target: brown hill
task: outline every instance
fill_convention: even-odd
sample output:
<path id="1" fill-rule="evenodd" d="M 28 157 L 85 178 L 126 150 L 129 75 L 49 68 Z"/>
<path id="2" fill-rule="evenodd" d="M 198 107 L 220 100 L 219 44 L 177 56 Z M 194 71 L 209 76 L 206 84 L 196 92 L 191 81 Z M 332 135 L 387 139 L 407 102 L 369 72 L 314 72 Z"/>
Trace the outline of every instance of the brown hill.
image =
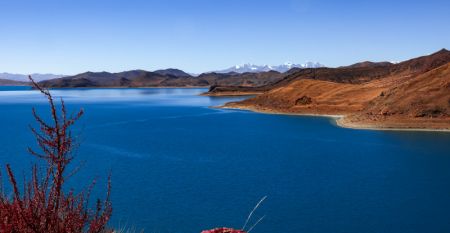
<path id="1" fill-rule="evenodd" d="M 361 127 L 378 128 L 382 127 L 450 129 L 450 115 L 449 111 L 450 101 L 450 57 L 449 52 L 445 50 L 431 55 L 389 66 L 388 75 L 368 82 L 358 83 L 349 83 L 325 81 L 309 78 L 293 79 L 283 85 L 276 86 L 263 94 L 241 102 L 227 104 L 225 107 L 247 109 L 265 112 L 272 112 L 306 114 L 346 115 L 339 123 L 351 127 Z M 343 70 L 353 69 L 359 70 L 363 68 L 340 68 L 334 70 L 335 74 L 342 74 Z M 340 76 L 331 79 L 340 80 Z M 447 63 L 441 64 L 448 59 Z"/>
<path id="2" fill-rule="evenodd" d="M 376 62 L 366 61 L 364 62 L 356 63 L 352 65 L 348 66 L 345 67 L 350 68 L 354 68 L 369 67 L 373 67 L 388 66 L 393 65 L 393 63 L 387 62 Z"/>
<path id="3" fill-rule="evenodd" d="M 362 83 L 388 76 L 390 71 L 383 67 L 359 67 L 357 68 L 317 68 L 303 69 L 286 75 L 278 81 L 267 84 L 267 85 L 251 87 L 233 86 L 220 86 L 212 87 L 206 95 L 224 95 L 224 93 L 231 95 L 245 95 L 251 93 L 258 93 L 260 94 L 276 88 L 285 86 L 292 82 L 304 79 L 308 79 L 328 81 L 339 83 Z"/>
<path id="4" fill-rule="evenodd" d="M 226 107 L 251 109 L 256 111 L 290 113 L 311 114 L 341 115 L 364 110 L 366 103 L 378 96 L 387 89 L 388 82 L 373 81 L 373 83 L 359 84 L 337 83 L 328 81 L 305 79 L 301 79 L 290 83 L 282 87 L 276 88 L 258 96 L 240 102 L 227 104 Z"/>
<path id="5" fill-rule="evenodd" d="M 392 86 L 367 104 L 364 110 L 343 119 L 341 123 L 351 126 L 354 125 L 364 125 L 370 127 L 380 127 L 380 123 L 384 127 L 397 127 L 402 128 L 420 125 L 424 127 L 435 128 L 445 128 L 450 129 L 450 63 L 449 63 L 431 71 L 426 72 L 411 79 Z"/>
<path id="6" fill-rule="evenodd" d="M 303 79 L 310 79 L 328 81 L 339 83 L 359 84 L 375 80 L 393 76 L 408 76 L 410 77 L 436 68 L 450 62 L 450 51 L 444 49 L 427 56 L 423 56 L 395 64 L 374 65 L 370 65 L 366 62 L 356 64 L 348 67 L 330 68 L 300 69 L 294 72 L 289 72 L 280 80 L 263 86 L 251 87 L 218 86 L 210 89 L 207 95 L 222 95 L 222 93 L 234 94 L 261 93 L 280 87 L 285 86 L 292 82 Z"/>
<path id="7" fill-rule="evenodd" d="M 398 75 L 400 74 L 405 75 L 411 75 L 409 76 L 420 74 L 431 70 L 437 68 L 450 62 L 450 51 L 445 49 L 441 49 L 441 50 L 437 52 L 430 55 L 420 57 L 405 61 L 391 66 L 390 73 Z"/>

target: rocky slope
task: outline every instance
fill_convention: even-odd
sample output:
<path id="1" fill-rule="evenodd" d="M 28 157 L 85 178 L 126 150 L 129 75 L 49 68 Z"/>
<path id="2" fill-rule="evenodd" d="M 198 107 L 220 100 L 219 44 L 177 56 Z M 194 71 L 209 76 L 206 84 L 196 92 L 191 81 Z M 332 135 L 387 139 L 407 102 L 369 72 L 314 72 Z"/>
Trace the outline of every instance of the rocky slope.
<path id="1" fill-rule="evenodd" d="M 425 128 L 435 128 L 450 129 L 450 63 L 447 64 L 433 70 L 424 73 L 408 80 L 404 80 L 393 85 L 376 97 L 370 101 L 362 111 L 351 115 L 341 120 L 340 123 L 349 126 L 356 126 L 360 125 L 368 127 L 386 127 L 403 128 L 414 127 L 419 125 Z"/>
<path id="2" fill-rule="evenodd" d="M 450 51 L 442 50 L 432 55 L 409 60 L 403 63 L 372 67 L 340 68 L 316 72 L 322 75 L 306 77 L 299 74 L 307 71 L 299 71 L 291 79 L 286 78 L 275 84 L 271 84 L 271 89 L 256 97 L 240 102 L 228 104 L 224 107 L 247 109 L 265 112 L 271 112 L 305 114 L 341 115 L 347 116 L 339 120 L 340 124 L 350 127 L 383 128 L 419 128 L 450 129 L 449 107 L 450 103 Z M 327 80 L 320 80 L 327 76 Z"/>

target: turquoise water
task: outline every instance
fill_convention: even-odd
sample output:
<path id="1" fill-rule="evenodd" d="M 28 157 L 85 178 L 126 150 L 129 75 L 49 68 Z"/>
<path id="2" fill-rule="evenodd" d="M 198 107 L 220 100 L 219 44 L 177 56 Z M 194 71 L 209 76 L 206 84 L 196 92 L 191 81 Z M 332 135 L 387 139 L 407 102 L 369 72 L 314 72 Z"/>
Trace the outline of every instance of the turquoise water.
<path id="1" fill-rule="evenodd" d="M 291 232 L 325 233 L 334 232 L 398 232 L 419 233 L 450 232 L 450 134 L 435 132 L 404 132 L 353 130 L 336 127 L 328 118 L 272 115 L 208 108 L 237 98 L 198 97 L 204 89 L 70 89 L 53 91 L 54 95 L 63 97 L 71 111 L 83 107 L 86 112 L 76 129 L 80 146 L 76 163 L 85 161 L 82 169 L 68 184 L 77 188 L 87 186 L 92 178 L 98 177 L 100 182 L 95 194 L 102 197 L 105 177 L 111 170 L 113 186 L 112 194 L 114 213 L 111 223 L 113 227 L 125 226 L 144 229 L 148 232 L 197 233 L 204 229 L 220 226 L 241 228 L 249 212 L 260 198 L 267 195 L 267 199 L 256 213 L 253 221 L 266 214 L 265 219 L 251 232 L 258 233 Z M 4 173 L 4 164 L 9 162 L 19 175 L 31 165 L 32 160 L 26 152 L 26 145 L 35 145 L 27 124 L 32 123 L 31 106 L 48 117 L 48 110 L 43 97 L 28 88 L 2 87 L 0 93 L 0 127 L 4 133 L 0 135 L 0 163 Z"/>

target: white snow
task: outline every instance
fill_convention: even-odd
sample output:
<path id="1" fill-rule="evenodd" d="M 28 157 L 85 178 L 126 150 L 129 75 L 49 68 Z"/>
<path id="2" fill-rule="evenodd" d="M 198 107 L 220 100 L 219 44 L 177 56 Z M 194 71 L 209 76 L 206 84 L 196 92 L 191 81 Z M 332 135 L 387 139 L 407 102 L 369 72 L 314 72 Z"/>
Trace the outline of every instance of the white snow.
<path id="1" fill-rule="evenodd" d="M 325 66 L 317 62 L 308 62 L 301 64 L 296 64 L 289 62 L 285 62 L 284 64 L 280 65 L 259 65 L 251 64 L 249 63 L 240 65 L 236 65 L 233 67 L 224 70 L 218 71 L 215 72 L 222 73 L 235 72 L 239 73 L 252 72 L 256 73 L 259 72 L 266 72 L 272 70 L 280 72 L 286 72 L 291 69 L 294 68 L 316 68 L 323 67 Z"/>

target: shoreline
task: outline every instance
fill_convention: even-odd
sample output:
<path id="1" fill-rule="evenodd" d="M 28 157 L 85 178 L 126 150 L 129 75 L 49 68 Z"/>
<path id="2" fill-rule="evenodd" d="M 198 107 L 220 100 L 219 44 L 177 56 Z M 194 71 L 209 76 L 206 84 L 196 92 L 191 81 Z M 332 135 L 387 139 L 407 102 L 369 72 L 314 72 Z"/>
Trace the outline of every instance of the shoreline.
<path id="1" fill-rule="evenodd" d="M 166 86 L 163 86 L 159 87 L 44 87 L 51 90 L 54 89 L 156 89 L 160 88 L 169 89 L 206 89 L 209 87 L 207 86 L 188 86 L 180 87 Z"/>
<path id="2" fill-rule="evenodd" d="M 345 115 L 321 114 L 294 113 L 287 113 L 278 111 L 270 110 L 259 110 L 254 108 L 238 107 L 229 107 L 224 105 L 222 106 L 217 106 L 214 108 L 225 109 L 231 109 L 238 110 L 247 111 L 264 114 L 278 115 L 297 116 L 323 117 L 327 118 L 332 119 L 337 127 L 348 129 L 361 130 L 385 131 L 405 131 L 428 132 L 437 132 L 450 133 L 450 129 L 442 129 L 420 128 L 412 128 L 380 127 L 373 127 L 361 125 L 359 126 L 342 123 L 341 120 L 345 118 Z"/>
<path id="3" fill-rule="evenodd" d="M 262 94 L 261 92 L 257 92 L 239 93 L 227 93 L 215 94 L 206 92 L 199 95 L 202 95 L 200 96 L 217 97 L 235 97 L 244 96 L 242 97 L 249 96 L 253 96 Z"/>
<path id="4" fill-rule="evenodd" d="M 257 110 L 253 108 L 232 107 L 223 106 L 217 106 L 214 108 L 225 109 L 232 109 L 237 110 L 248 111 L 258 113 L 275 115 L 279 115 L 296 116 L 303 116 L 322 117 L 329 118 L 337 120 L 338 119 L 345 117 L 344 115 L 323 114 L 319 114 L 295 113 L 288 113 L 276 111 L 271 111 Z"/>

